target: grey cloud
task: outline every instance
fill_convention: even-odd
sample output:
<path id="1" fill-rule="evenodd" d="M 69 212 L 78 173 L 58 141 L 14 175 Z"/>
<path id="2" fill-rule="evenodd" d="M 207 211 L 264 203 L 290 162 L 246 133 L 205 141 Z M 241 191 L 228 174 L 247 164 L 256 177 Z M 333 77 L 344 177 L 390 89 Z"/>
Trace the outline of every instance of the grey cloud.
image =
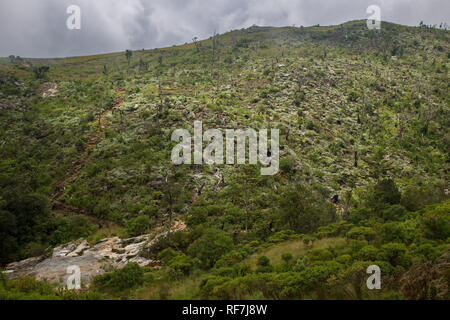
<path id="1" fill-rule="evenodd" d="M 195 36 L 201 39 L 209 37 L 215 30 L 221 33 L 250 26 L 254 24 L 275 26 L 302 25 L 307 26 L 316 24 L 325 25 L 336 24 L 351 20 L 367 18 L 366 9 L 371 3 L 381 6 L 382 20 L 415 26 L 422 20 L 428 24 L 438 24 L 442 22 L 449 22 L 450 8 L 450 1 L 446 0 L 130 0 L 126 1 L 116 0 L 0 0 L 0 57 L 12 54 L 28 57 L 59 57 L 119 51 L 129 48 L 136 49 L 161 47 L 188 42 Z M 72 4 L 80 6 L 82 13 L 82 30 L 67 30 L 66 25 L 66 8 Z"/>

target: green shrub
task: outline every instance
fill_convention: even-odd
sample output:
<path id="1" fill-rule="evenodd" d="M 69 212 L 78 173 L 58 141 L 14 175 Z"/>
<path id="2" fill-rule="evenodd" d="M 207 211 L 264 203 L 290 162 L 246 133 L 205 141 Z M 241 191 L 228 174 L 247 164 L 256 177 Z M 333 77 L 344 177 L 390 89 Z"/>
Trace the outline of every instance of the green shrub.
<path id="1" fill-rule="evenodd" d="M 150 218 L 146 215 L 143 215 L 136 218 L 134 218 L 128 221 L 127 226 L 127 230 L 131 237 L 132 236 L 137 236 L 145 234 L 151 228 L 152 224 L 152 222 Z"/>
<path id="2" fill-rule="evenodd" d="M 407 213 L 408 211 L 402 206 L 397 204 L 389 207 L 382 211 L 382 215 L 385 220 L 393 220 L 395 221 L 402 220 L 402 219 Z"/>
<path id="3" fill-rule="evenodd" d="M 157 258 L 165 263 L 165 264 L 170 262 L 169 261 L 180 254 L 180 252 L 176 251 L 175 250 L 171 248 L 167 248 L 160 252 L 157 256 Z"/>
<path id="4" fill-rule="evenodd" d="M 184 274 L 184 275 L 188 275 L 192 270 L 194 265 L 192 259 L 184 254 L 181 254 L 174 257 L 169 261 L 168 265 L 175 270 Z"/>
<path id="5" fill-rule="evenodd" d="M 396 183 L 391 179 L 384 179 L 377 183 L 374 189 L 374 193 L 372 196 L 373 199 L 372 202 L 374 208 L 377 208 L 376 202 L 377 203 L 394 205 L 400 203 L 401 198 L 401 194 L 398 189 Z"/>
<path id="6" fill-rule="evenodd" d="M 428 207 L 423 214 L 422 220 L 425 230 L 425 234 L 427 238 L 444 240 L 450 237 L 450 200 L 440 204 Z"/>
<path id="7" fill-rule="evenodd" d="M 370 227 L 354 227 L 346 234 L 347 238 L 358 240 L 365 240 L 369 241 L 374 240 L 376 236 L 376 232 Z"/>
<path id="8" fill-rule="evenodd" d="M 330 250 L 324 249 L 313 249 L 308 252 L 308 257 L 309 257 L 311 261 L 325 261 L 333 259 L 333 255 Z"/>
<path id="9" fill-rule="evenodd" d="M 289 158 L 284 158 L 280 160 L 280 170 L 281 170 L 286 174 L 291 174 L 293 171 L 294 166 L 294 162 L 291 158 L 287 157 Z"/>
<path id="10" fill-rule="evenodd" d="M 375 247 L 371 245 L 367 245 L 360 250 L 358 254 L 358 258 L 361 260 L 368 261 L 374 261 L 378 259 L 379 254 L 379 250 Z"/>
<path id="11" fill-rule="evenodd" d="M 406 255 L 407 251 L 407 250 L 406 246 L 402 243 L 390 243 L 383 245 L 381 248 L 381 252 L 384 259 L 394 266 L 398 266 L 399 265 L 405 267 L 409 266 L 410 262 L 410 258 Z"/>
<path id="12" fill-rule="evenodd" d="M 96 276 L 93 281 L 94 287 L 101 289 L 109 290 L 115 292 L 121 291 L 139 286 L 143 284 L 144 280 L 144 270 L 136 263 L 128 263 L 125 267 L 103 275 Z"/>
<path id="13" fill-rule="evenodd" d="M 257 261 L 257 265 L 262 267 L 266 267 L 266 266 L 270 265 L 270 259 L 266 256 L 262 255 L 264 256 L 260 256 Z"/>
<path id="14" fill-rule="evenodd" d="M 97 225 L 91 222 L 91 220 L 85 216 L 81 215 L 74 216 L 61 218 L 56 221 L 57 227 L 53 233 L 51 242 L 54 246 L 63 243 L 64 243 L 81 238 L 86 238 L 95 233 L 98 229 Z"/>
<path id="15" fill-rule="evenodd" d="M 292 254 L 290 253 L 283 253 L 281 257 L 282 259 L 285 263 L 289 263 L 293 258 Z"/>
<path id="16" fill-rule="evenodd" d="M 211 268 L 222 255 L 233 249 L 233 242 L 231 238 L 227 236 L 225 232 L 218 230 L 213 229 L 209 229 L 198 239 L 191 244 L 188 249 L 188 254 L 192 257 L 197 258 L 201 261 L 203 268 Z"/>

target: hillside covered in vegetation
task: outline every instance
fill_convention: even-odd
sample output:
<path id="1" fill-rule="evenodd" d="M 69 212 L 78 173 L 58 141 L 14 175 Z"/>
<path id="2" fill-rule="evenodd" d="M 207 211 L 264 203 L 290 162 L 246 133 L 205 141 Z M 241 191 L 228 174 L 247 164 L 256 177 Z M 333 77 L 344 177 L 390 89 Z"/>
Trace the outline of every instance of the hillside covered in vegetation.
<path id="1" fill-rule="evenodd" d="M 66 292 L 49 283 L 26 278 L 12 280 L 1 275 L 0 299 L 42 298 L 215 299 L 448 299 L 450 272 L 449 129 L 450 100 L 448 74 L 450 58 L 449 31 L 425 27 L 409 27 L 382 22 L 381 30 L 369 30 L 363 20 L 327 27 L 251 27 L 180 46 L 65 59 L 27 59 L 13 56 L 0 60 L 0 265 L 48 253 L 56 246 L 82 238 L 94 245 L 108 236 L 133 237 L 170 228 L 175 221 L 183 221 L 188 228 L 162 237 L 143 254 L 162 263 L 159 268 L 143 267 L 132 263 L 99 276 L 79 293 Z M 260 165 L 175 165 L 171 163 L 172 132 L 183 127 L 193 133 L 194 121 L 201 120 L 205 129 L 280 129 L 280 171 L 274 176 L 260 176 Z M 367 266 L 379 265 L 382 275 L 382 290 L 367 290 Z"/>

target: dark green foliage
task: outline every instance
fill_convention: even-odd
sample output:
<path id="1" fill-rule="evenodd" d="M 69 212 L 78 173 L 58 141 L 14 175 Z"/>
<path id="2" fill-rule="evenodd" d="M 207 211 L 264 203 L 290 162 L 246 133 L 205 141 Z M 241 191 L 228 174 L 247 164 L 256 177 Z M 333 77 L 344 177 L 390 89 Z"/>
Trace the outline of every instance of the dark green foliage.
<path id="1" fill-rule="evenodd" d="M 98 227 L 94 224 L 86 217 L 81 215 L 64 218 L 58 218 L 56 222 L 55 222 L 57 226 L 56 229 L 52 234 L 52 238 L 51 243 L 55 245 L 62 243 L 66 243 L 72 240 L 83 238 L 87 238 L 96 231 L 97 231 Z"/>
<path id="2" fill-rule="evenodd" d="M 447 201 L 440 204 L 428 207 L 424 211 L 422 220 L 425 228 L 425 233 L 428 238 L 435 239 L 439 239 L 444 240 L 450 238 L 450 201 Z"/>
<path id="3" fill-rule="evenodd" d="M 334 222 L 336 218 L 335 208 L 328 202 L 317 192 L 302 186 L 296 186 L 295 188 L 291 187 L 284 189 L 279 201 L 280 214 L 282 221 L 288 225 L 293 230 L 298 233 L 309 233 L 314 232 L 321 226 Z"/>
<path id="4" fill-rule="evenodd" d="M 0 259 L 0 263 L 4 263 L 9 261 L 15 258 L 18 247 L 17 239 L 15 236 L 17 233 L 17 227 L 16 220 L 15 216 L 11 213 L 7 211 L 0 211 L 0 250 L 1 254 Z"/>
<path id="5" fill-rule="evenodd" d="M 233 242 L 231 238 L 226 235 L 223 231 L 213 229 L 209 229 L 198 239 L 191 244 L 188 249 L 189 255 L 200 260 L 203 267 L 208 269 L 212 267 L 221 256 L 229 251 L 233 249 Z"/>
<path id="6" fill-rule="evenodd" d="M 282 260 L 286 263 L 290 263 L 290 262 L 293 258 L 292 254 L 288 253 L 284 253 L 281 258 L 282 258 Z"/>
<path id="7" fill-rule="evenodd" d="M 396 204 L 397 205 L 393 205 L 384 210 L 383 209 L 382 215 L 385 220 L 392 220 L 396 221 L 401 220 L 404 218 L 407 213 L 407 211 L 403 206 Z"/>
<path id="8" fill-rule="evenodd" d="M 416 211 L 422 209 L 426 205 L 440 202 L 446 198 L 444 192 L 443 186 L 433 185 L 431 183 L 424 186 L 415 185 L 407 186 L 404 191 L 402 195 L 401 203 L 407 210 L 412 211 Z"/>
<path id="9" fill-rule="evenodd" d="M 280 160 L 280 167 L 279 165 L 280 170 L 284 172 L 285 174 L 289 174 L 293 173 L 294 167 L 294 163 L 293 159 L 289 158 L 284 158 Z"/>
<path id="10" fill-rule="evenodd" d="M 35 66 L 37 67 L 33 67 L 33 71 L 36 79 L 40 79 L 44 78 L 47 72 L 49 72 L 50 68 L 49 66 Z"/>
<path id="11" fill-rule="evenodd" d="M 143 284 L 144 278 L 144 271 L 138 264 L 134 263 L 128 263 L 125 267 L 106 274 L 95 277 L 93 283 L 94 287 L 105 290 L 109 290 L 113 292 L 118 292 L 132 288 Z"/>
<path id="12" fill-rule="evenodd" d="M 138 236 L 144 234 L 149 230 L 152 225 L 152 222 L 149 216 L 145 215 L 143 215 L 136 218 L 130 219 L 127 224 L 127 229 L 131 237 L 132 236 Z"/>
<path id="13" fill-rule="evenodd" d="M 269 258 L 266 257 L 266 256 L 263 256 L 259 257 L 257 262 L 258 266 L 264 267 L 269 266 L 270 262 Z"/>
<path id="14" fill-rule="evenodd" d="M 180 272 L 184 275 L 189 275 L 189 274 L 192 270 L 194 266 L 194 264 L 191 258 L 190 257 L 183 254 L 181 254 L 176 256 L 169 260 L 168 265 L 169 266 L 173 269 L 178 272 Z"/>
<path id="15" fill-rule="evenodd" d="M 351 229 L 351 230 L 347 232 L 346 236 L 351 239 L 362 240 L 368 240 L 366 241 L 374 240 L 376 236 L 376 232 L 370 227 L 366 227 L 360 226 L 362 227 L 355 227 Z"/>
<path id="16" fill-rule="evenodd" d="M 399 204 L 401 199 L 401 194 L 398 189 L 395 183 L 392 179 L 384 179 L 379 182 L 375 185 L 372 197 L 373 207 L 377 208 L 381 207 L 387 204 L 392 205 Z"/>
<path id="17" fill-rule="evenodd" d="M 381 253 L 386 261 L 388 261 L 391 265 L 395 266 L 399 265 L 404 267 L 408 267 L 410 263 L 410 258 L 406 255 L 407 250 L 406 246 L 402 243 L 398 243 L 392 242 L 394 243 L 389 243 L 382 246 L 381 249 Z"/>

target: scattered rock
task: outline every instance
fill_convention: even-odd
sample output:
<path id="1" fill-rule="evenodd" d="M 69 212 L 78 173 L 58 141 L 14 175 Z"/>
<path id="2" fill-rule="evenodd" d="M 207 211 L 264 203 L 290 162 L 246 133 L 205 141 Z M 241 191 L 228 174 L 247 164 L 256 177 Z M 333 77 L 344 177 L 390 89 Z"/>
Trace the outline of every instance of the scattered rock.
<path id="1" fill-rule="evenodd" d="M 59 93 L 58 86 L 56 83 L 45 83 L 41 91 L 41 96 L 44 98 L 52 97 L 56 96 L 57 93 Z"/>
<path id="2" fill-rule="evenodd" d="M 20 275 L 28 276 L 32 276 L 37 280 L 46 280 L 64 285 L 68 277 L 67 268 L 74 265 L 79 266 L 81 273 L 82 283 L 89 284 L 96 275 L 103 274 L 107 268 L 123 268 L 127 263 L 132 262 L 138 263 L 142 267 L 160 268 L 162 264 L 160 261 L 144 258 L 141 253 L 153 246 L 158 239 L 166 235 L 166 230 L 153 237 L 148 234 L 136 237 L 125 239 L 121 239 L 117 237 L 106 238 L 101 240 L 95 245 L 91 247 L 86 239 L 82 239 L 65 244 L 54 248 L 51 257 L 45 255 L 38 257 L 31 258 L 21 261 L 8 264 L 4 272 L 10 279 L 17 279 Z M 176 221 L 171 231 L 173 233 L 181 231 L 186 229 L 186 225 L 181 221 Z"/>
<path id="3" fill-rule="evenodd" d="M 82 255 L 84 251 L 90 248 L 90 246 L 87 240 L 83 240 L 74 251 L 68 254 L 68 256 L 74 257 L 72 256 L 78 256 Z"/>

